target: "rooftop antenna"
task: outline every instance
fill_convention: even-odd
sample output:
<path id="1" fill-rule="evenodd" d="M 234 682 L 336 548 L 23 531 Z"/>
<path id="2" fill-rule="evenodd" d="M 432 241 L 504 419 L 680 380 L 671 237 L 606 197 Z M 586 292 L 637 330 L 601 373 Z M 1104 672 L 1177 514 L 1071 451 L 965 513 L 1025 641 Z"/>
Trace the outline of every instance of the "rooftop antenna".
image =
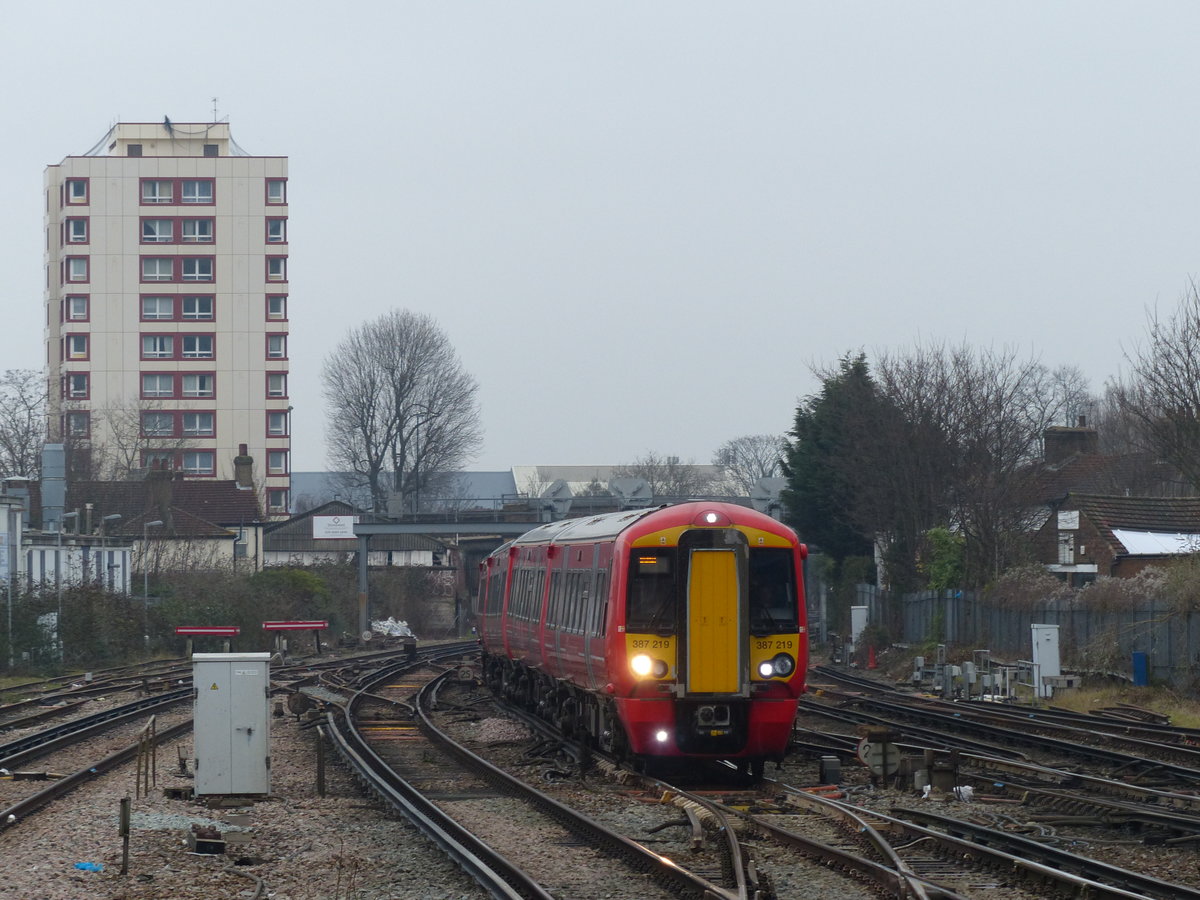
<path id="1" fill-rule="evenodd" d="M 212 98 L 213 108 L 213 122 L 216 123 L 218 122 L 218 105 L 217 107 L 218 100 L 217 96 Z"/>

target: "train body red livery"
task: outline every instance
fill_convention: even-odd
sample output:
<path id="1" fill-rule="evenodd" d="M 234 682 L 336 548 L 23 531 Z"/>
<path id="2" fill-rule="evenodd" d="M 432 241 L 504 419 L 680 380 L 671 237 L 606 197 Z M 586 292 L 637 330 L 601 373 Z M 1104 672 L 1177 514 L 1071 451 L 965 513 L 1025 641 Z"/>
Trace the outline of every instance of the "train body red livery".
<path id="1" fill-rule="evenodd" d="M 781 759 L 787 748 L 808 662 L 802 566 L 807 550 L 790 529 L 754 510 L 728 503 L 693 501 L 672 506 L 619 512 L 548 523 L 497 549 L 482 565 L 475 611 L 480 628 L 485 678 L 493 690 L 536 711 L 572 734 L 616 755 L 642 759 L 686 757 L 729 759 L 759 770 L 765 761 Z"/>

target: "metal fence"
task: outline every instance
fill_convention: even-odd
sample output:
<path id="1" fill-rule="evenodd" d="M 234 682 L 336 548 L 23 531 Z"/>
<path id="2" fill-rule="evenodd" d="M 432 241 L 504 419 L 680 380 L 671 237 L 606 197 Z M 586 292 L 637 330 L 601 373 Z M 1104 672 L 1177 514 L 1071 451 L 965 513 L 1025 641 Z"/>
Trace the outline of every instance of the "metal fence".
<path id="1" fill-rule="evenodd" d="M 893 640 L 911 644 L 946 643 L 968 651 L 987 649 L 997 657 L 1015 660 L 1030 658 L 1032 624 L 1058 625 L 1063 666 L 1079 671 L 1131 677 L 1133 652 L 1146 653 L 1151 680 L 1181 688 L 1200 688 L 1200 610 L 1180 609 L 1149 597 L 1136 607 L 1117 610 L 1088 608 L 1073 599 L 1050 600 L 1025 608 L 997 606 L 973 592 L 927 592 L 894 597 L 872 586 L 860 584 L 856 603 L 869 606 L 869 622 L 887 627 Z"/>

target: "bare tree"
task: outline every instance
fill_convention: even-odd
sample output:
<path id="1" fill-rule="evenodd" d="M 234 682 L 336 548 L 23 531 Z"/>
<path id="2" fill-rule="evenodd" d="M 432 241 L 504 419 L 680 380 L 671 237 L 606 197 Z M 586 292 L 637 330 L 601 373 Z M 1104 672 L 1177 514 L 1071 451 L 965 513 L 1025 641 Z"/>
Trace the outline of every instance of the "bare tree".
<path id="1" fill-rule="evenodd" d="M 706 467 L 698 466 L 692 462 L 683 463 L 678 456 L 662 455 L 649 451 L 629 464 L 614 467 L 612 477 L 638 477 L 645 480 L 655 498 L 689 498 L 711 493 L 715 487 L 713 474 Z"/>
<path id="2" fill-rule="evenodd" d="M 434 481 L 461 468 L 473 455 L 481 441 L 475 381 L 463 368 L 446 336 L 429 316 L 395 310 L 352 331 L 325 360 L 322 375 L 328 408 L 327 447 L 332 466 L 358 473 L 370 488 L 374 512 L 386 512 L 389 487 L 398 495 L 405 509 L 417 509 L 421 495 L 432 489 Z"/>
<path id="3" fill-rule="evenodd" d="M 724 477 L 733 491 L 749 496 L 761 478 L 777 477 L 781 472 L 781 460 L 786 447 L 786 438 L 781 435 L 760 434 L 743 436 L 729 440 L 716 450 L 712 463 L 723 470 Z"/>
<path id="4" fill-rule="evenodd" d="M 40 477 L 41 452 L 46 433 L 46 388 L 40 372 L 24 369 L 9 369 L 0 376 L 0 477 L 23 476 L 35 479 Z"/>
<path id="5" fill-rule="evenodd" d="M 1113 393 L 1119 408 L 1136 426 L 1132 436 L 1140 448 L 1153 453 L 1174 467 L 1191 486 L 1200 489 L 1200 292 L 1194 282 L 1174 314 L 1164 320 L 1155 311 L 1148 314 L 1147 343 L 1126 354 L 1131 370 L 1129 377 L 1113 385 Z"/>
<path id="6" fill-rule="evenodd" d="M 147 458 L 156 455 L 172 461 L 179 453 L 197 446 L 195 440 L 173 433 L 173 419 L 160 400 L 136 398 L 120 398 L 92 412 L 92 438 L 74 438 L 67 429 L 66 440 L 71 460 L 70 467 L 75 476 L 88 479 L 121 481 L 139 477 L 145 469 Z M 153 418 L 161 413 L 170 425 L 169 433 Z"/>
<path id="7" fill-rule="evenodd" d="M 1053 373 L 1037 360 L 1019 360 L 1014 352 L 937 346 L 919 349 L 907 356 L 883 357 L 877 369 L 882 394 L 900 414 L 901 432 L 888 435 L 876 447 L 868 483 L 881 488 L 880 477 L 902 490 L 891 492 L 893 522 L 917 514 L 902 531 L 915 551 L 928 528 L 946 523 L 959 531 L 966 539 L 968 579 L 981 584 L 1022 558 L 1031 511 L 1040 505 L 1038 469 L 1043 431 L 1060 418 L 1078 392 L 1065 390 L 1063 385 L 1077 383 L 1068 373 Z"/>

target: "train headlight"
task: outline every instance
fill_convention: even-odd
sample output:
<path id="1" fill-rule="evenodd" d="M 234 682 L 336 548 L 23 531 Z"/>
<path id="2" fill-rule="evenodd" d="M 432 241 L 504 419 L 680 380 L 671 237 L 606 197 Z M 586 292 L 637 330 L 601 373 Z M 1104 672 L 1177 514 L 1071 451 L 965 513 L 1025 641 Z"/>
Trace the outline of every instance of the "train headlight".
<path id="1" fill-rule="evenodd" d="M 631 670 L 639 677 L 646 677 L 663 678 L 668 674 L 669 667 L 665 660 L 655 659 L 645 654 L 639 654 L 631 658 L 630 663 Z"/>
<path id="2" fill-rule="evenodd" d="M 788 677 L 795 669 L 795 661 L 789 654 L 781 653 L 770 659 L 760 663 L 758 669 L 760 676 L 764 678 L 781 677 Z"/>
<path id="3" fill-rule="evenodd" d="M 658 730 L 655 734 L 656 740 L 660 743 L 665 743 L 669 737 L 669 733 L 665 730 Z"/>

